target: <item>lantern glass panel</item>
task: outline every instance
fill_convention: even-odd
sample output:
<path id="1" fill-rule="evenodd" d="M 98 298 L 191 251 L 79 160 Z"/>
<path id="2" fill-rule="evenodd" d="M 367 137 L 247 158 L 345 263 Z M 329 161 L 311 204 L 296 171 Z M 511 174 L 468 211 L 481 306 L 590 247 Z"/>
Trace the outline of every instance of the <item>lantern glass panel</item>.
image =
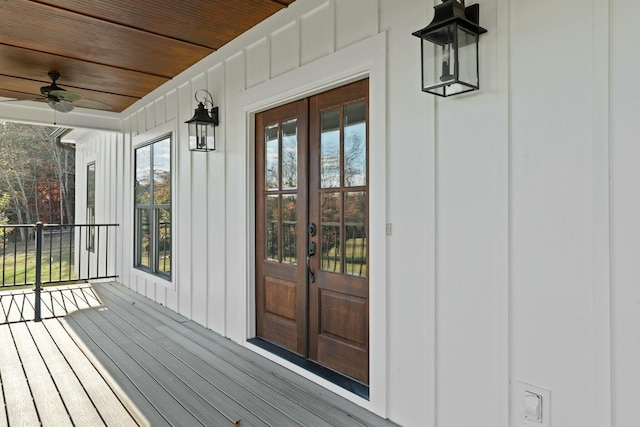
<path id="1" fill-rule="evenodd" d="M 455 40 L 456 24 L 451 24 L 423 36 L 421 41 L 422 45 L 422 49 L 423 91 L 429 91 L 435 87 L 440 87 L 444 81 L 448 81 L 455 80 Z"/>
<path id="2" fill-rule="evenodd" d="M 477 45 L 478 35 L 473 33 L 466 29 L 459 26 L 457 30 L 458 48 L 458 80 L 461 82 L 474 88 L 478 88 L 478 50 Z"/>
<path id="3" fill-rule="evenodd" d="M 198 143 L 198 133 L 197 135 L 198 130 L 197 126 L 195 122 L 192 122 L 188 124 L 189 144 L 189 149 L 193 151 L 197 149 Z"/>
<path id="4" fill-rule="evenodd" d="M 210 151 L 215 150 L 214 129 L 213 124 L 206 122 L 200 122 L 196 121 L 196 122 L 189 123 L 189 149 L 193 151 Z"/>
<path id="5" fill-rule="evenodd" d="M 477 45 L 478 35 L 454 23 L 422 37 L 423 81 L 423 91 L 442 96 L 448 96 L 478 89 L 478 50 Z"/>

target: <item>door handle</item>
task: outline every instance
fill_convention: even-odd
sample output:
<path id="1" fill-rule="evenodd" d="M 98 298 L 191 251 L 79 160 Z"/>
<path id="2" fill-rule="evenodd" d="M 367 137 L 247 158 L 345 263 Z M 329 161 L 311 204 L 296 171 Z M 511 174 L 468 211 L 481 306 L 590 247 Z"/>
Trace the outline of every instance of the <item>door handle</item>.
<path id="1" fill-rule="evenodd" d="M 309 242 L 309 246 L 308 251 L 306 258 L 306 264 L 308 272 L 310 282 L 313 283 L 315 282 L 315 274 L 310 264 L 311 257 L 315 255 L 316 251 L 316 243 L 314 242 Z"/>

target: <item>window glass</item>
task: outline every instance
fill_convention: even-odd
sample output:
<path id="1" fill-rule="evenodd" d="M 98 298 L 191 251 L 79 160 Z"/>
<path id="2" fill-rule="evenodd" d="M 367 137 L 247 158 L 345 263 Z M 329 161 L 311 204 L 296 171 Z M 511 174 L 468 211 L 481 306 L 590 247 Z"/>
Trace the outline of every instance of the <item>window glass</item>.
<path id="1" fill-rule="evenodd" d="M 297 125 L 297 119 L 293 119 L 282 123 L 282 131 L 283 135 L 282 142 L 282 188 L 285 190 L 297 189 L 298 154 L 297 147 L 298 146 Z"/>
<path id="2" fill-rule="evenodd" d="M 267 190 L 279 190 L 279 150 L 278 125 L 276 124 L 266 127 L 265 132 L 265 181 Z"/>
<path id="3" fill-rule="evenodd" d="M 345 186 L 349 187 L 366 185 L 367 166 L 367 156 L 366 149 L 367 145 L 366 136 L 366 102 L 360 102 L 344 108 L 344 164 Z"/>
<path id="4" fill-rule="evenodd" d="M 136 229 L 135 254 L 135 266 L 151 273 L 171 277 L 172 240 L 171 213 L 171 137 L 167 136 L 141 147 L 135 149 L 135 225 Z"/>
<path id="5" fill-rule="evenodd" d="M 335 188 L 340 187 L 340 165 L 341 161 L 340 150 L 340 109 L 334 109 L 321 113 L 321 156 L 320 160 L 321 174 L 321 188 Z"/>
<path id="6" fill-rule="evenodd" d="M 145 204 L 150 204 L 150 190 L 151 182 L 150 178 L 151 170 L 151 145 L 136 149 L 136 154 L 135 158 L 136 164 L 135 195 L 136 203 Z"/>

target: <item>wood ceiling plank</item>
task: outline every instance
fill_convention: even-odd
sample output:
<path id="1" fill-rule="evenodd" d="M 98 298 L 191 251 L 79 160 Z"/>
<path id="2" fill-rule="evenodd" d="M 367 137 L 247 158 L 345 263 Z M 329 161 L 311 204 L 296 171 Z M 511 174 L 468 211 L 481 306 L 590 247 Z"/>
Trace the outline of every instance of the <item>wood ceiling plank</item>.
<path id="1" fill-rule="evenodd" d="M 217 49 L 289 4 L 294 0 L 279 1 L 269 0 L 140 0 L 134 2 L 130 0 L 38 0 L 40 2 L 88 16 L 162 35 L 213 49 Z"/>
<path id="2" fill-rule="evenodd" d="M 137 98 L 141 98 L 148 93 L 167 81 L 167 78 L 87 62 L 10 46 L 0 45 L 0 73 L 40 82 L 42 85 L 50 83 L 48 72 L 57 70 L 61 76 L 58 83 L 66 88 L 91 89 Z"/>
<path id="3" fill-rule="evenodd" d="M 0 42 L 5 44 L 95 63 L 167 77 L 173 77 L 212 52 L 213 50 L 153 34 L 44 5 L 23 0 L 14 0 L 3 3 L 0 19 Z M 15 17 L 29 17 L 29 24 L 25 26 L 25 21 Z"/>
<path id="4" fill-rule="evenodd" d="M 39 87 L 51 84 L 46 73 L 57 70 L 62 75 L 58 83 L 61 87 L 84 94 L 86 98 L 112 105 L 114 111 L 122 111 L 136 101 L 220 47 L 296 0 L 141 0 L 133 2 L 129 0 L 2 0 L 0 17 L 0 96 L 29 99 L 40 96 Z"/>

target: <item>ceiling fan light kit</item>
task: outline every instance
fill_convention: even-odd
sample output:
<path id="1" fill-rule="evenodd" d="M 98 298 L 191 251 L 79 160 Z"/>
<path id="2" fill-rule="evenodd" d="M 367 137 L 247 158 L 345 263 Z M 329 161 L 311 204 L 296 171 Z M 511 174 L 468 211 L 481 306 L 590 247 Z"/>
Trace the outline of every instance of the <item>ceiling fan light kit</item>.
<path id="1" fill-rule="evenodd" d="M 73 104 L 70 102 L 63 100 L 53 101 L 55 100 L 49 100 L 48 103 L 49 107 L 55 110 L 56 111 L 63 113 L 67 113 L 71 111 L 75 108 Z"/>

